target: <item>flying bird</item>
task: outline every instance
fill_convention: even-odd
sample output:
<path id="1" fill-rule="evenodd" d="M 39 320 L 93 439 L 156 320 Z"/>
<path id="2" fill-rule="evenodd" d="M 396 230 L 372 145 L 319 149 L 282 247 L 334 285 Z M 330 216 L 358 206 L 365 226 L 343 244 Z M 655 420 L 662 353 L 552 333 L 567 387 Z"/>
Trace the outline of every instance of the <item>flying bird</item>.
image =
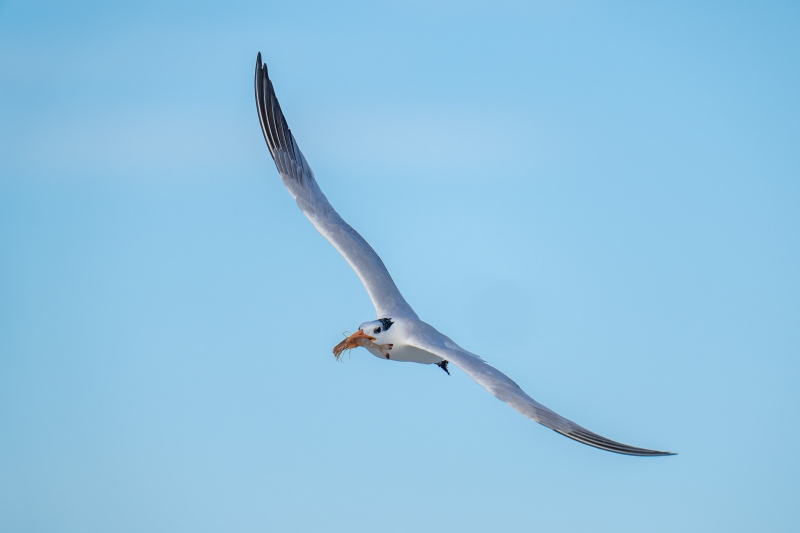
<path id="1" fill-rule="evenodd" d="M 420 319 L 401 294 L 381 259 L 367 242 L 341 218 L 322 192 L 307 161 L 299 148 L 280 107 L 267 68 L 258 53 L 255 72 L 255 98 L 262 131 L 271 155 L 284 184 L 301 210 L 317 229 L 340 253 L 355 271 L 369 294 L 378 318 L 361 324 L 357 331 L 333 348 L 337 359 L 344 350 L 361 346 L 380 359 L 436 365 L 449 374 L 449 364 L 458 367 L 497 398 L 505 402 L 525 416 L 565 436 L 590 446 L 617 453 L 638 456 L 666 456 L 674 453 L 635 447 L 611 440 L 588 430 L 535 401 L 507 376 L 487 363 L 480 357 L 462 348 L 448 337 Z"/>

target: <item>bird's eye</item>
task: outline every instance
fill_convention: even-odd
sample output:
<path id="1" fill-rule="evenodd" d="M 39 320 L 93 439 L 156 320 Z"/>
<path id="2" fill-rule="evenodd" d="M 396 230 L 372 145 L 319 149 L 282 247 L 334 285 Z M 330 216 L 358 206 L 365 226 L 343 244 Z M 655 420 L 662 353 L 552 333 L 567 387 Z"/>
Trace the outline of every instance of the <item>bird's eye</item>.
<path id="1" fill-rule="evenodd" d="M 376 327 L 373 331 L 374 334 L 377 334 L 381 332 L 381 328 L 380 327 Z"/>

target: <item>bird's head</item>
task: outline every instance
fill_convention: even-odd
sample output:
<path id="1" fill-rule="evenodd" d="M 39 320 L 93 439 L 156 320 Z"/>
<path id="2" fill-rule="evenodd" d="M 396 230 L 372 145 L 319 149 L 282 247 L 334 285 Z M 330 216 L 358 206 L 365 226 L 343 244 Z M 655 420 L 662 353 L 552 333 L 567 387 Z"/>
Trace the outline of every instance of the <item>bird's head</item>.
<path id="1" fill-rule="evenodd" d="M 354 348 L 358 346 L 380 345 L 388 343 L 387 337 L 387 333 L 394 322 L 389 318 L 382 318 L 377 320 L 364 323 L 360 325 L 358 331 L 349 336 L 336 346 L 333 350 L 334 355 L 338 358 L 344 350 Z"/>

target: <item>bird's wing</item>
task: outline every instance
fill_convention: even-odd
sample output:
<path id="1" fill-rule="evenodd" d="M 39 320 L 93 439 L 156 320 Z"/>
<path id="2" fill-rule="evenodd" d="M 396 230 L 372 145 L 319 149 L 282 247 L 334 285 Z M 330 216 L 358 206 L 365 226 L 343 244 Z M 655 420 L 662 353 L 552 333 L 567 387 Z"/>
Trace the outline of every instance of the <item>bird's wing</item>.
<path id="1" fill-rule="evenodd" d="M 484 362 L 480 357 L 461 348 L 450 340 L 437 332 L 426 332 L 422 334 L 413 334 L 407 342 L 412 346 L 427 351 L 445 359 L 465 372 L 478 383 L 499 399 L 507 403 L 523 415 L 563 435 L 585 444 L 616 453 L 639 456 L 656 456 L 675 455 L 673 453 L 634 447 L 611 440 L 588 430 L 551 410 L 530 397 L 512 380 L 503 373 Z"/>
<path id="2" fill-rule="evenodd" d="M 300 150 L 287 124 L 275 94 L 272 83 L 268 76 L 267 65 L 262 64 L 260 52 L 257 58 L 255 74 L 255 95 L 259 118 L 263 133 L 270 152 L 285 185 L 296 201 L 301 210 L 323 236 L 337 249 L 355 271 L 365 287 L 376 309 L 377 317 L 417 318 L 416 314 L 402 296 L 381 259 L 367 242 L 339 216 L 320 189 L 309 165 Z"/>

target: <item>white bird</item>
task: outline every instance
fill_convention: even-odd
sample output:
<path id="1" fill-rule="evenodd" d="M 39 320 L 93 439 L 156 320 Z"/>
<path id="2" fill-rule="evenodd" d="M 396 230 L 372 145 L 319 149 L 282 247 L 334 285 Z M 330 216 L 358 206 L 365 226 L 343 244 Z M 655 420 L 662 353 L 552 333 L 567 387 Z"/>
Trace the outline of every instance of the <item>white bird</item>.
<path id="1" fill-rule="evenodd" d="M 304 214 L 324 237 L 336 248 L 355 271 L 365 287 L 375 308 L 378 319 L 361 324 L 358 330 L 333 349 L 337 359 L 343 350 L 362 346 L 381 359 L 437 365 L 449 374 L 448 363 L 455 365 L 495 396 L 508 404 L 525 416 L 572 439 L 594 447 L 622 454 L 641 456 L 663 456 L 671 453 L 629 446 L 598 435 L 563 417 L 528 396 L 515 382 L 420 319 L 401 294 L 379 256 L 365 240 L 339 216 L 320 189 L 309 165 L 299 148 L 288 126 L 278 102 L 267 69 L 258 53 L 255 75 L 255 95 L 259 118 L 265 140 L 284 184 Z"/>

